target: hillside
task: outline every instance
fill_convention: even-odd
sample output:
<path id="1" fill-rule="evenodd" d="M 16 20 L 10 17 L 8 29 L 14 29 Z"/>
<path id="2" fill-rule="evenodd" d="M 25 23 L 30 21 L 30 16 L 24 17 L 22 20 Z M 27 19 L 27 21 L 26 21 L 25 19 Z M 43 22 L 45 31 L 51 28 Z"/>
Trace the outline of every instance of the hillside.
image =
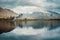
<path id="1" fill-rule="evenodd" d="M 4 9 L 0 7 L 0 18 L 8 18 L 14 16 L 16 16 L 19 15 L 9 9 Z"/>
<path id="2" fill-rule="evenodd" d="M 56 13 L 58 14 L 51 12 L 46 13 L 40 12 L 34 12 L 31 14 L 26 13 L 28 14 L 21 13 L 23 14 L 23 16 L 19 18 L 23 19 L 25 18 L 30 19 L 60 19 L 60 14 Z"/>

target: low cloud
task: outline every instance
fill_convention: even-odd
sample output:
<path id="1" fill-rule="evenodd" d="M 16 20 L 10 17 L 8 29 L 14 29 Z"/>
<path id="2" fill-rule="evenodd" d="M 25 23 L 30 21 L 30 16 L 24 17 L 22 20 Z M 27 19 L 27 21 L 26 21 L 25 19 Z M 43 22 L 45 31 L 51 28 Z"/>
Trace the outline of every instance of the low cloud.
<path id="1" fill-rule="evenodd" d="M 12 9 L 12 10 L 17 13 L 19 14 L 20 13 L 25 13 L 30 14 L 36 11 L 37 12 L 41 12 L 39 11 L 44 12 L 44 10 L 45 9 L 34 6 L 18 6 Z"/>

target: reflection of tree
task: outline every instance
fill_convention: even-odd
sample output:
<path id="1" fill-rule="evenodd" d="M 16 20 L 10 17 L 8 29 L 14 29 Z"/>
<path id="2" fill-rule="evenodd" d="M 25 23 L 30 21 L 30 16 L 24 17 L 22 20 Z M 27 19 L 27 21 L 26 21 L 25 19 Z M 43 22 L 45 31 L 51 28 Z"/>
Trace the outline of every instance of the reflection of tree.
<path id="1" fill-rule="evenodd" d="M 35 20 L 35 23 L 31 24 L 27 22 L 28 25 L 34 27 L 32 28 L 37 29 L 46 27 L 50 28 L 48 29 L 51 30 L 59 27 L 60 25 L 59 26 L 60 22 L 58 21 L 38 21 L 36 22 Z"/>
<path id="2" fill-rule="evenodd" d="M 17 25 L 22 28 L 23 27 L 22 22 L 21 20 L 20 23 Z"/>
<path id="3" fill-rule="evenodd" d="M 27 18 L 25 18 L 25 23 L 27 23 Z"/>
<path id="4" fill-rule="evenodd" d="M 59 27 L 60 26 L 60 22 L 58 21 L 27 21 L 27 19 L 24 20 L 26 21 L 20 21 L 18 24 L 18 26 L 22 28 L 23 26 L 27 26 L 25 27 L 30 26 L 31 26 L 35 29 L 44 28 L 44 27 L 48 27 L 49 30 L 51 30 Z"/>

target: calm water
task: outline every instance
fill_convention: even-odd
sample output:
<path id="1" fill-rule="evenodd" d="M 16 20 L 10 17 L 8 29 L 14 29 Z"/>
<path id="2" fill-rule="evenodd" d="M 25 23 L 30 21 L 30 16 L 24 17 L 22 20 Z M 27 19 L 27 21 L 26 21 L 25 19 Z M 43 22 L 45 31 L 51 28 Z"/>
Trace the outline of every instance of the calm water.
<path id="1" fill-rule="evenodd" d="M 4 25 L 2 26 L 6 27 L 4 26 L 12 28 L 15 27 L 15 29 L 11 31 L 6 33 L 0 34 L 0 40 L 60 40 L 60 21 L 22 21 L 12 22 L 8 22 L 4 21 L 6 22 L 0 22 L 0 26 Z"/>

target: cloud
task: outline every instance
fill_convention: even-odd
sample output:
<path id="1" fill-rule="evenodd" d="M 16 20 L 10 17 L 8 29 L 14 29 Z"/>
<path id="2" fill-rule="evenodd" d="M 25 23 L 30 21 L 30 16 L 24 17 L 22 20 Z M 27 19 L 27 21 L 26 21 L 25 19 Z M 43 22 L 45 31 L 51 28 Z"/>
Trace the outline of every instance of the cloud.
<path id="1" fill-rule="evenodd" d="M 44 8 L 54 8 L 58 5 L 56 3 L 52 2 L 47 2 L 47 0 L 37 0 L 39 1 L 35 0 L 29 0 L 30 3 L 36 6 Z"/>
<path id="2" fill-rule="evenodd" d="M 31 13 L 35 11 L 39 11 L 37 10 L 44 12 L 46 11 L 44 10 L 52 10 L 59 11 L 56 9 L 60 8 L 59 4 L 57 4 L 55 0 L 37 0 L 39 1 L 35 0 L 21 0 L 19 1 L 20 0 L 16 1 L 18 2 L 16 7 L 13 8 L 14 11 L 15 9 L 18 14 L 19 12 L 22 13 Z M 34 7 L 33 8 L 33 6 L 34 6 Z M 30 9 L 30 7 L 31 7 L 31 8 Z M 35 9 L 35 10 L 34 11 L 34 9 Z"/>
<path id="3" fill-rule="evenodd" d="M 0 7 L 11 8 L 13 8 L 20 5 L 21 6 L 30 5 L 32 4 L 29 4 L 27 0 L 0 0 Z"/>
<path id="4" fill-rule="evenodd" d="M 0 0 L 0 5 L 1 7 L 6 7 L 6 8 L 8 7 L 8 8 L 16 7 L 16 6 L 26 6 L 27 4 L 28 6 L 32 6 L 33 5 L 34 6 L 35 5 L 35 6 L 39 6 L 39 7 L 56 7 L 57 2 L 59 4 L 59 0 L 56 1 L 56 0 L 53 0 L 52 2 L 51 0 L 39 0 L 37 1 L 37 0 Z M 51 2 L 50 2 L 51 1 Z"/>
<path id="5" fill-rule="evenodd" d="M 39 1 L 35 0 L 29 0 L 29 4 L 30 3 L 35 6 L 46 9 L 46 10 L 50 10 L 60 13 L 60 11 L 57 10 L 60 10 L 59 7 L 60 9 L 60 0 L 37 0 Z"/>
<path id="6" fill-rule="evenodd" d="M 9 8 L 10 9 L 20 6 L 35 6 L 40 8 L 38 9 L 43 8 L 45 11 L 45 9 L 48 10 L 55 10 L 58 12 L 60 12 L 60 11 L 59 11 L 56 9 L 60 8 L 60 0 L 55 1 L 57 0 L 37 0 L 39 1 L 35 0 L 0 0 L 0 7 Z"/>
<path id="7" fill-rule="evenodd" d="M 30 13 L 30 14 L 36 11 L 40 11 L 43 12 L 44 10 L 45 9 L 34 6 L 18 6 L 12 9 L 12 10 L 17 13 Z"/>

